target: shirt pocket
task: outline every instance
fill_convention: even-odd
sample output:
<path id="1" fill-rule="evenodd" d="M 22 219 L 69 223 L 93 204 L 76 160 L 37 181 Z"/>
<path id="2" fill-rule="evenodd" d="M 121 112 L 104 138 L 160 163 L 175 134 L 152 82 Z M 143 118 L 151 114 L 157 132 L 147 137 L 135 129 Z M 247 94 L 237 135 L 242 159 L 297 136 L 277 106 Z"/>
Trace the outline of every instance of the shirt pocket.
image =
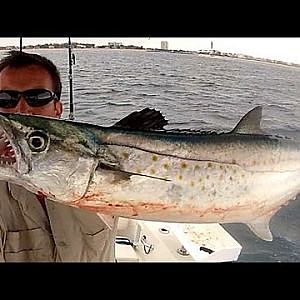
<path id="1" fill-rule="evenodd" d="M 6 261 L 53 261 L 53 245 L 51 241 L 50 234 L 41 228 L 34 228 L 30 229 L 16 231 L 7 231 L 5 244 L 4 251 Z"/>
<path id="2" fill-rule="evenodd" d="M 114 239 L 109 228 L 104 227 L 93 230 L 89 229 L 88 231 L 83 229 L 83 237 L 84 241 L 83 245 L 85 245 L 84 250 L 85 255 L 84 255 L 87 259 L 87 261 L 114 261 Z"/>

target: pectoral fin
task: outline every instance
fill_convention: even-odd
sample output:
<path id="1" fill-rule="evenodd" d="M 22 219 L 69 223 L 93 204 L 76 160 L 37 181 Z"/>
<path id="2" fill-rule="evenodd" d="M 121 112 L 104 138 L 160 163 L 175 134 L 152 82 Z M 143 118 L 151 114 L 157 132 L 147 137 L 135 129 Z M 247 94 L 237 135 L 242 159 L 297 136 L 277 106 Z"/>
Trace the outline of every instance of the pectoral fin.
<path id="1" fill-rule="evenodd" d="M 115 180 L 119 181 L 120 180 L 129 180 L 132 175 L 148 177 L 151 178 L 166 181 L 171 181 L 170 179 L 160 178 L 162 177 L 157 177 L 140 173 L 133 172 L 122 170 L 115 166 L 103 163 L 104 162 L 99 162 L 99 163 L 96 169 L 98 171 L 105 170 L 111 172 L 115 175 Z"/>
<path id="2" fill-rule="evenodd" d="M 271 216 L 264 216 L 259 218 L 258 218 L 247 224 L 251 231 L 255 234 L 260 238 L 267 241 L 272 241 L 273 239 L 273 237 L 269 227 L 270 217 Z"/>

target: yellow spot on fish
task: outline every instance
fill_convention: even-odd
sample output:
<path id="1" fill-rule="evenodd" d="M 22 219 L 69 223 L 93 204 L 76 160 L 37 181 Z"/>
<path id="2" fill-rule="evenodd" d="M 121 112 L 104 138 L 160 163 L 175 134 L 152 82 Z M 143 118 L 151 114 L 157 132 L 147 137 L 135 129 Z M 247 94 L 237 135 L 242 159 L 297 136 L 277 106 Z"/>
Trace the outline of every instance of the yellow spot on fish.
<path id="1" fill-rule="evenodd" d="M 195 171 L 200 169 L 199 165 L 196 165 L 194 168 Z"/>
<path id="2" fill-rule="evenodd" d="M 210 162 L 208 162 L 207 166 L 208 168 L 212 167 L 212 163 Z"/>
<path id="3" fill-rule="evenodd" d="M 202 180 L 201 176 L 199 179 L 199 182 L 203 181 Z"/>
<path id="4" fill-rule="evenodd" d="M 163 166 L 163 168 L 168 169 L 169 167 L 170 166 L 166 163 L 164 163 Z"/>
<path id="5" fill-rule="evenodd" d="M 236 164 L 236 160 L 234 158 L 232 161 L 232 164 Z"/>
<path id="6" fill-rule="evenodd" d="M 158 159 L 159 158 L 155 155 L 153 155 L 152 158 L 153 161 L 157 161 Z"/>
<path id="7" fill-rule="evenodd" d="M 233 180 L 231 175 L 229 178 L 231 181 Z"/>
<path id="8" fill-rule="evenodd" d="M 205 186 L 203 185 L 201 189 L 202 189 L 203 192 L 205 190 Z"/>
<path id="9" fill-rule="evenodd" d="M 181 165 L 182 170 L 183 169 L 187 168 L 187 165 L 184 161 Z"/>
<path id="10" fill-rule="evenodd" d="M 219 169 L 223 169 L 223 166 L 222 165 L 218 166 L 221 168 Z"/>
<path id="11" fill-rule="evenodd" d="M 135 172 L 140 174 L 141 173 L 141 169 L 139 168 L 138 168 L 135 170 L 137 171 Z"/>
<path id="12" fill-rule="evenodd" d="M 182 180 L 182 175 L 179 175 L 178 178 L 180 180 Z"/>
<path id="13" fill-rule="evenodd" d="M 209 175 L 206 175 L 206 179 L 209 179 Z"/>
<path id="14" fill-rule="evenodd" d="M 194 182 L 192 180 L 191 182 L 191 187 L 195 186 L 194 185 Z"/>
<path id="15" fill-rule="evenodd" d="M 151 174 L 155 174 L 155 169 L 152 168 L 150 171 Z"/>
<path id="16" fill-rule="evenodd" d="M 128 159 L 129 158 L 129 154 L 127 152 L 123 152 L 123 155 L 124 159 Z"/>

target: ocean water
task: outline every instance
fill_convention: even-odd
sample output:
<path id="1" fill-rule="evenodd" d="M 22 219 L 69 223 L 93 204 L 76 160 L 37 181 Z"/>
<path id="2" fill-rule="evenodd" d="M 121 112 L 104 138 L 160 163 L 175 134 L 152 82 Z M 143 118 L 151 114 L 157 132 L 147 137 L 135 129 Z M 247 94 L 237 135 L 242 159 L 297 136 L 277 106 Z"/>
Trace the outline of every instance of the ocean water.
<path id="1" fill-rule="evenodd" d="M 73 93 L 75 109 L 75 120 L 108 126 L 135 110 L 149 107 L 159 109 L 169 121 L 167 128 L 214 130 L 218 132 L 231 130 L 246 112 L 258 105 L 263 105 L 262 129 L 267 133 L 290 136 L 296 139 L 300 139 L 300 68 L 236 59 L 212 57 L 202 57 L 198 55 L 132 50 L 84 49 L 74 49 L 76 63 L 73 67 Z M 300 195 L 281 210 L 271 219 L 270 227 L 274 237 L 272 243 L 257 238 L 244 224 L 227 224 L 223 227 L 234 236 L 243 247 L 239 261 L 271 262 L 300 262 Z M 36 49 L 27 51 L 41 54 L 52 60 L 59 68 L 63 83 L 62 99 L 65 107 L 63 117 L 68 118 L 69 112 L 68 49 Z M 0 58 L 6 53 L 1 50 Z"/>

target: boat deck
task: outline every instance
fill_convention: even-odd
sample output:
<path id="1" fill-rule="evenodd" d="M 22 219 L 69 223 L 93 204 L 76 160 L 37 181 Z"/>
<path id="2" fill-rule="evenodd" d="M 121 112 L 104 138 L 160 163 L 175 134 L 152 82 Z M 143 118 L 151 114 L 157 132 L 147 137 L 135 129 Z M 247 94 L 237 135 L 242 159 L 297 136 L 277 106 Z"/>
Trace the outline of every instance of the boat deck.
<path id="1" fill-rule="evenodd" d="M 240 254 L 242 247 L 220 224 L 190 224 L 172 223 L 132 220 L 133 219 L 120 218 L 119 220 L 115 251 L 117 262 L 217 262 L 236 261 Z"/>

